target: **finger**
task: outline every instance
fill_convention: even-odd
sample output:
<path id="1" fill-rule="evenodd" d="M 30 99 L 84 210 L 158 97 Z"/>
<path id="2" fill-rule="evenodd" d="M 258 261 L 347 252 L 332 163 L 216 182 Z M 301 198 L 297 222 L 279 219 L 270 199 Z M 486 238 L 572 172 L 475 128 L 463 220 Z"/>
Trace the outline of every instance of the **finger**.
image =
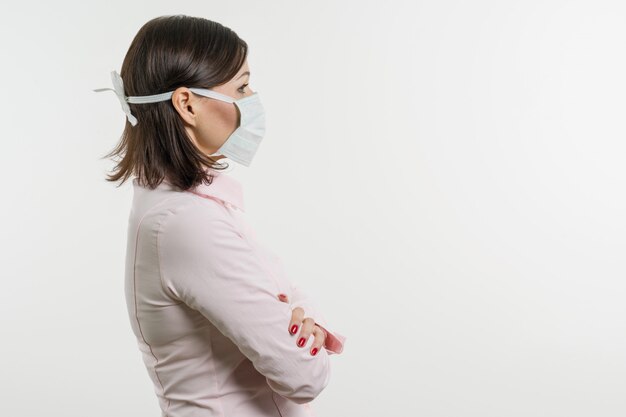
<path id="1" fill-rule="evenodd" d="M 288 303 L 289 301 L 287 294 L 281 293 L 277 295 L 280 301 Z"/>
<path id="2" fill-rule="evenodd" d="M 309 338 L 313 332 L 315 327 L 315 321 L 311 318 L 308 317 L 303 319 L 301 330 L 297 340 L 297 346 L 302 347 L 306 345 Z"/>
<path id="3" fill-rule="evenodd" d="M 311 355 L 316 355 L 322 347 L 324 345 L 326 337 L 326 333 L 323 329 L 316 325 L 315 324 L 313 332 L 314 340 L 314 341 L 311 347 L 310 352 Z"/>
<path id="4" fill-rule="evenodd" d="M 297 333 L 301 326 L 302 322 L 304 318 L 304 311 L 301 307 L 297 307 L 292 310 L 292 316 L 289 325 L 288 330 L 291 335 L 293 335 Z"/>

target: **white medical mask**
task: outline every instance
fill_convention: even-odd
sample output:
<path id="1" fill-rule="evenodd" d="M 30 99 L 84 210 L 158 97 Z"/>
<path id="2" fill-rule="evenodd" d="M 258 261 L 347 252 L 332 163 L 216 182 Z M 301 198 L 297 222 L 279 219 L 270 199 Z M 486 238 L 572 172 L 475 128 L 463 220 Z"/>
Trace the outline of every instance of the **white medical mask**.
<path id="1" fill-rule="evenodd" d="M 238 107 L 241 115 L 240 124 L 224 143 L 212 156 L 221 154 L 245 166 L 249 166 L 265 134 L 265 112 L 259 96 L 258 92 L 240 99 L 236 99 L 212 90 L 194 87 L 188 89 L 196 94 L 234 104 Z M 138 122 L 131 112 L 128 103 L 138 104 L 159 102 L 170 100 L 174 91 L 154 95 L 140 96 L 125 96 L 122 78 L 114 69 L 111 73 L 114 89 L 106 88 L 94 89 L 95 92 L 110 90 L 115 92 L 131 125 L 136 126 Z"/>

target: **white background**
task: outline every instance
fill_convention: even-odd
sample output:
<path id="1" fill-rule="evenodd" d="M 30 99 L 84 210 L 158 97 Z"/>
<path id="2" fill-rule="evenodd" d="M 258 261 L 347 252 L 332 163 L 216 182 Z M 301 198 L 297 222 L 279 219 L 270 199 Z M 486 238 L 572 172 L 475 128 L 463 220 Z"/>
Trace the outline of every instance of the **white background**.
<path id="1" fill-rule="evenodd" d="M 126 229 L 132 191 L 129 182 L 118 188 L 103 179 L 114 163 L 102 158 L 119 140 L 125 117 L 113 92 L 93 93 L 94 88 L 111 87 L 110 70 L 118 70 L 133 37 L 147 20 L 163 14 L 189 14 L 215 20 L 236 31 L 250 46 L 251 87 L 260 93 L 267 112 L 267 134 L 251 167 L 236 166 L 230 173 L 243 183 L 248 218 L 259 234 L 284 260 L 288 273 L 314 295 L 333 329 L 347 336 L 344 353 L 332 357 L 332 381 L 313 404 L 318 416 L 536 417 L 541 416 L 626 416 L 626 264 L 625 73 L 626 5 L 620 1 L 314 1 L 196 1 L 21 2 L 3 5 L 0 29 L 2 53 L 2 263 L 0 376 L 3 416 L 159 416 L 158 403 L 129 324 L 123 292 Z"/>

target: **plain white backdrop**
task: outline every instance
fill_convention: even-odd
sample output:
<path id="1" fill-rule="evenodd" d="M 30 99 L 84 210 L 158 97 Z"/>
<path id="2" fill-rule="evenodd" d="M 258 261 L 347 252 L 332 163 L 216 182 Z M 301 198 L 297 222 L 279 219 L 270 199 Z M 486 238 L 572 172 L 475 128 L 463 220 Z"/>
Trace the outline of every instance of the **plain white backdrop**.
<path id="1" fill-rule="evenodd" d="M 126 227 L 132 192 L 130 182 L 118 188 L 103 179 L 114 162 L 101 158 L 117 144 L 126 117 L 113 92 L 93 93 L 94 88 L 111 87 L 110 70 L 118 70 L 133 37 L 146 21 L 162 14 L 189 14 L 215 20 L 237 32 L 250 46 L 251 87 L 261 95 L 267 112 L 267 133 L 251 167 L 233 165 L 232 175 L 243 182 L 248 218 L 260 237 L 281 255 L 290 276 L 313 294 L 333 328 L 348 337 L 343 354 L 332 357 L 332 381 L 313 404 L 319 416 L 531 417 L 626 416 L 626 222 L 625 217 L 626 5 L 620 1 L 533 0 L 529 1 L 231 1 L 16 2 L 2 6 L 2 153 L 2 290 L 0 294 L 0 394 L 3 416 L 159 417 L 158 403 L 128 321 L 123 292 Z"/>

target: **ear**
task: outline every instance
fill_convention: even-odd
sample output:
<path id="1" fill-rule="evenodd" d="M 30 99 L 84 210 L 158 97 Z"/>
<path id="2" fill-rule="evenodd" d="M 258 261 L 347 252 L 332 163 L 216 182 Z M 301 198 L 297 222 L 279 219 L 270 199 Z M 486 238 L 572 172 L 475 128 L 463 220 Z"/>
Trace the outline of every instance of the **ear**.
<path id="1" fill-rule="evenodd" d="M 199 107 L 199 99 L 186 87 L 178 87 L 173 93 L 171 98 L 173 106 L 183 120 L 188 124 L 192 126 L 196 126 Z"/>

